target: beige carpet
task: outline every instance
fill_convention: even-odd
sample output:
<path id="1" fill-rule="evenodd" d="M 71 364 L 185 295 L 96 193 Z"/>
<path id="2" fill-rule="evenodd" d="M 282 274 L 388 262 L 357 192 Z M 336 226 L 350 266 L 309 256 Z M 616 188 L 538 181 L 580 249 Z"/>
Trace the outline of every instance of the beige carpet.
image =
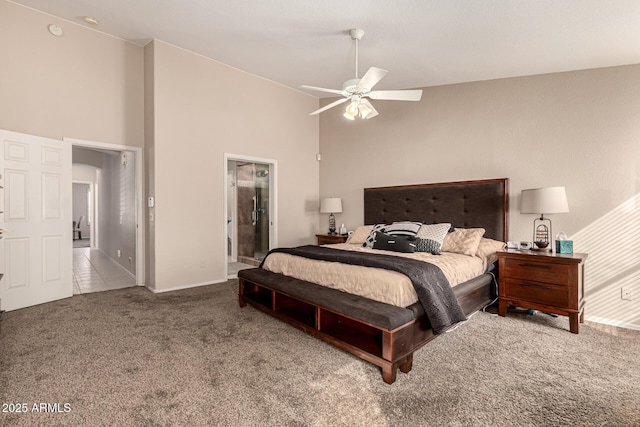
<path id="1" fill-rule="evenodd" d="M 80 296 L 4 314 L 0 327 L 0 403 L 26 403 L 29 413 L 0 413 L 0 425 L 34 425 L 195 426 L 204 425 L 237 426 L 428 426 L 557 426 L 640 426 L 640 332 L 586 324 L 578 335 L 567 332 L 568 320 L 544 315 L 512 314 L 507 319 L 480 312 L 454 331 L 442 336 L 415 353 L 413 370 L 408 374 L 399 373 L 395 385 L 384 384 L 379 369 L 254 309 L 238 307 L 236 281 L 158 295 L 139 287 Z M 32 413 L 34 404 L 58 404 L 58 413 Z"/>

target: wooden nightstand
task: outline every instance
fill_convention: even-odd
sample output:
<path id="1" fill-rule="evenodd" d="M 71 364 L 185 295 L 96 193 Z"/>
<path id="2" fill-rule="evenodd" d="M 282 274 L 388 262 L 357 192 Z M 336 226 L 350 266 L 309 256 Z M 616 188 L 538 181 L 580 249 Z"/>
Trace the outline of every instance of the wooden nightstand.
<path id="1" fill-rule="evenodd" d="M 513 251 L 497 252 L 499 260 L 499 312 L 500 316 L 506 316 L 507 305 L 517 306 L 555 314 L 568 316 L 570 320 L 570 332 L 578 334 L 579 324 L 584 322 L 584 268 L 587 255 L 583 253 L 567 254 L 560 254 L 548 252 L 520 251 Z"/>
<path id="2" fill-rule="evenodd" d="M 341 243 L 345 243 L 348 237 L 349 236 L 334 234 L 336 235 L 324 234 L 316 234 L 317 241 L 317 245 L 334 244 Z"/>

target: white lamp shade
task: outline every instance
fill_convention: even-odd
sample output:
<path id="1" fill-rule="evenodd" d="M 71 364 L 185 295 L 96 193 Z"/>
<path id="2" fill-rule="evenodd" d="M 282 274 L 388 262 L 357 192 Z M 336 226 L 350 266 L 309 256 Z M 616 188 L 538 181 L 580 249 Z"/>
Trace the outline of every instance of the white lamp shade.
<path id="1" fill-rule="evenodd" d="M 342 203 L 341 198 L 325 198 L 321 200 L 320 213 L 342 213 Z"/>
<path id="2" fill-rule="evenodd" d="M 564 213 L 569 212 L 568 204 L 566 196 L 565 187 L 547 187 L 543 188 L 522 190 L 521 197 L 520 212 L 523 214 L 547 214 Z"/>

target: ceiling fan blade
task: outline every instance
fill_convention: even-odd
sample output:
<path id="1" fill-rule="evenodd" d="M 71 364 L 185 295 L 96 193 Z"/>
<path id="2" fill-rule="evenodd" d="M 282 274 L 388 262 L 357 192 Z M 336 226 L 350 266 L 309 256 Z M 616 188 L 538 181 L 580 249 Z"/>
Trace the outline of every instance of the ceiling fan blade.
<path id="1" fill-rule="evenodd" d="M 300 88 L 308 89 L 316 91 L 324 92 L 342 95 L 344 96 L 344 92 L 341 90 L 324 88 L 311 86 L 305 85 L 301 85 Z"/>
<path id="2" fill-rule="evenodd" d="M 363 90 L 369 90 L 376 84 L 385 76 L 388 71 L 380 68 L 374 67 L 370 67 L 368 71 L 365 74 L 360 80 L 357 86 L 358 89 Z"/>
<path id="3" fill-rule="evenodd" d="M 362 100 L 361 98 L 361 104 L 363 104 L 370 109 L 370 112 L 366 115 L 365 119 L 369 119 L 374 117 L 378 115 L 379 114 L 375 108 L 373 106 L 367 99 L 363 98 Z"/>
<path id="4" fill-rule="evenodd" d="M 420 101 L 422 94 L 423 90 L 383 90 L 379 91 L 371 91 L 368 95 L 371 99 L 380 100 L 388 100 L 411 101 Z"/>
<path id="5" fill-rule="evenodd" d="M 327 105 L 309 114 L 310 115 L 315 115 L 327 110 L 333 107 L 348 101 L 351 99 L 349 98 L 342 98 Z"/>

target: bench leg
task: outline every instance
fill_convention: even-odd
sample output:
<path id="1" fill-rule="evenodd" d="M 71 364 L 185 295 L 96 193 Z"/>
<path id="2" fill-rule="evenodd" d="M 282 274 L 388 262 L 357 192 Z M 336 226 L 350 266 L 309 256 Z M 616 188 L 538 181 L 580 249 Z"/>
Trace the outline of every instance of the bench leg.
<path id="1" fill-rule="evenodd" d="M 413 357 L 413 353 L 411 353 L 400 366 L 400 371 L 404 373 L 407 373 L 411 371 L 412 367 Z"/>
<path id="2" fill-rule="evenodd" d="M 240 308 L 242 308 L 246 307 L 247 303 L 243 300 L 242 296 L 244 295 L 244 281 L 241 277 L 238 282 L 239 286 L 239 292 L 238 296 L 239 300 L 239 304 Z"/>
<path id="3" fill-rule="evenodd" d="M 384 382 L 388 384 L 392 384 L 394 383 L 396 379 L 397 369 L 397 365 L 393 364 L 389 364 L 382 367 L 382 375 Z"/>

